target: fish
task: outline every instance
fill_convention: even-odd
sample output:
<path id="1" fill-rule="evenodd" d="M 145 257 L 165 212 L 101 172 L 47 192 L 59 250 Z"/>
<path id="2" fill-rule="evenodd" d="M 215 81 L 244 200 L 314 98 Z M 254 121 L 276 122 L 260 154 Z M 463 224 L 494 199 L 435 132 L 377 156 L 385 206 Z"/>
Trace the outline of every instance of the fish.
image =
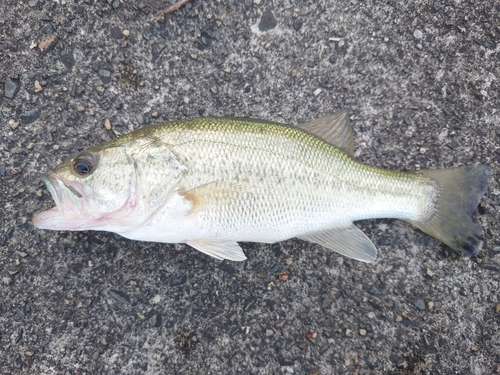
<path id="1" fill-rule="evenodd" d="M 293 126 L 262 120 L 232 117 L 184 119 L 144 127 L 73 155 L 40 177 L 57 205 L 32 217 L 34 226 L 40 229 L 80 231 L 92 230 L 114 232 L 128 239 L 164 243 L 184 243 L 219 260 L 243 261 L 247 258 L 238 242 L 275 243 L 297 237 L 356 260 L 369 263 L 377 259 L 377 249 L 369 238 L 354 222 L 361 220 L 391 218 L 404 220 L 450 247 L 463 256 L 476 256 L 484 243 L 483 231 L 477 216 L 477 207 L 489 184 L 491 173 L 489 166 L 478 164 L 445 169 L 427 169 L 408 173 L 377 168 L 358 161 L 354 155 L 354 138 L 347 111 L 339 111 L 306 123 Z"/>

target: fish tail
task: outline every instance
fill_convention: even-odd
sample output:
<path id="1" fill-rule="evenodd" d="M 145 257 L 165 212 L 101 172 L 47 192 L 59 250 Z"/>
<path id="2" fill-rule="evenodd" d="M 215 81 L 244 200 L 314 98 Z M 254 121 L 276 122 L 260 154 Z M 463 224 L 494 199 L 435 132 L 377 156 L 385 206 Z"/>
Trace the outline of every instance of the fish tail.
<path id="1" fill-rule="evenodd" d="M 443 242 L 463 256 L 476 256 L 480 250 L 484 240 L 482 228 L 476 217 L 477 207 L 489 184 L 491 173 L 489 166 L 485 165 L 476 165 L 445 169 L 423 170 L 418 173 L 432 180 L 430 195 L 424 211 L 429 210 L 425 215 L 426 219 L 412 223 L 423 231 Z"/>

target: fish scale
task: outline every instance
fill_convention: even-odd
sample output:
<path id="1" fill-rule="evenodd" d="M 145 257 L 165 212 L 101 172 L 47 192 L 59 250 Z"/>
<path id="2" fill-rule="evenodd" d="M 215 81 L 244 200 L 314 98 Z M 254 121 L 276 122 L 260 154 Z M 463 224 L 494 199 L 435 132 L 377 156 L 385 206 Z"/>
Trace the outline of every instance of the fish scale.
<path id="1" fill-rule="evenodd" d="M 197 228 L 211 228 L 207 231 L 230 233 L 225 229 L 235 226 L 235 220 L 239 220 L 238 230 L 233 234 L 243 241 L 253 241 L 257 233 L 271 226 L 277 228 L 260 239 L 266 242 L 275 242 L 295 235 L 323 229 L 357 220 L 379 217 L 388 217 L 418 220 L 428 179 L 421 176 L 395 172 L 389 172 L 364 165 L 354 160 L 334 146 L 302 130 L 273 123 L 259 123 L 256 129 L 254 121 L 207 119 L 193 124 L 181 122 L 171 124 L 169 132 L 164 133 L 153 130 L 153 134 L 171 147 L 172 151 L 182 160 L 186 160 L 189 172 L 184 176 L 182 188 L 187 190 L 216 181 L 230 181 L 247 182 L 247 197 L 211 206 L 198 215 L 189 217 L 181 225 Z M 169 216 L 165 216 L 163 226 L 173 219 Z M 227 162 L 228 154 L 232 158 Z"/>

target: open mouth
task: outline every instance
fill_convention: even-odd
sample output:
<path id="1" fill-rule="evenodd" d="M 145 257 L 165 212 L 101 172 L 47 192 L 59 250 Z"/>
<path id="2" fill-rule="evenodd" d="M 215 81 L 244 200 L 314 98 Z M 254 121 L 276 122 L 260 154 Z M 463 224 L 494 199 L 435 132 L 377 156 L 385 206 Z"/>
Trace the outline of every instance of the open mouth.
<path id="1" fill-rule="evenodd" d="M 33 221 L 34 225 L 40 229 L 52 229 L 61 230 L 68 229 L 75 230 L 75 220 L 82 217 L 83 211 L 83 196 L 76 185 L 67 185 L 60 179 L 56 173 L 52 172 L 46 172 L 41 178 L 45 184 L 55 202 L 56 206 L 51 209 L 42 212 L 34 216 Z"/>

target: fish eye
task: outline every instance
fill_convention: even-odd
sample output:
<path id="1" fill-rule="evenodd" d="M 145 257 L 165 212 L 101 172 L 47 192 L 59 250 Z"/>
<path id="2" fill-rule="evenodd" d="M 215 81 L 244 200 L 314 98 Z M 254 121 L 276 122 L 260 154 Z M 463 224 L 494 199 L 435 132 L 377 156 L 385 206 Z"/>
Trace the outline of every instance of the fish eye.
<path id="1" fill-rule="evenodd" d="M 85 176 L 91 174 L 92 172 L 95 168 L 96 164 L 95 159 L 91 154 L 87 153 L 86 153 L 76 157 L 73 163 L 73 168 L 77 175 L 80 176 Z"/>

